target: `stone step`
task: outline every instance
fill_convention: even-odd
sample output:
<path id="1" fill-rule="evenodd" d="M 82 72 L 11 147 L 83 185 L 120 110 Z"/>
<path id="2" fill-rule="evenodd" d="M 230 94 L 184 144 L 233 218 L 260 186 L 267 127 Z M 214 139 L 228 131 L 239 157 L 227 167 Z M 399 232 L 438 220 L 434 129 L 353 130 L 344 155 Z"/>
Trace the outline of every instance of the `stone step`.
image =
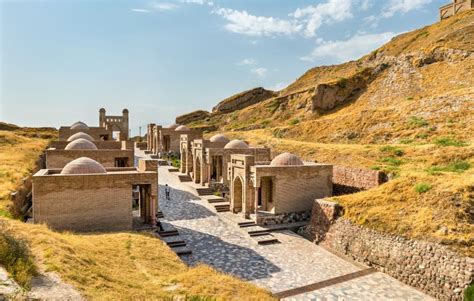
<path id="1" fill-rule="evenodd" d="M 167 242 L 167 245 L 172 248 L 175 248 L 182 247 L 186 246 L 186 242 L 182 240 L 178 241 Z"/>
<path id="2" fill-rule="evenodd" d="M 213 195 L 214 194 L 213 190 L 212 190 L 208 188 L 197 188 L 196 190 L 199 196 L 209 195 Z"/>
<path id="3" fill-rule="evenodd" d="M 190 176 L 186 175 L 179 175 L 178 177 L 181 182 L 192 182 L 192 180 Z"/>
<path id="4" fill-rule="evenodd" d="M 192 253 L 192 251 L 186 246 L 182 247 L 178 247 L 171 249 L 179 256 L 191 255 Z"/>
<path id="5" fill-rule="evenodd" d="M 215 207 L 216 211 L 219 212 L 229 212 L 230 210 L 230 206 L 228 205 L 223 206 Z"/>
<path id="6" fill-rule="evenodd" d="M 207 200 L 209 204 L 210 203 L 228 203 L 228 201 L 227 201 L 222 198 L 212 198 L 214 199 L 209 199 Z"/>
<path id="7" fill-rule="evenodd" d="M 268 232 L 262 232 L 258 233 L 254 233 L 248 235 L 251 237 L 256 237 L 268 235 L 271 233 Z"/>
<path id="8" fill-rule="evenodd" d="M 275 238 L 268 238 L 270 239 L 259 240 L 258 243 L 260 245 L 267 245 L 272 244 L 279 243 L 279 240 Z"/>
<path id="9" fill-rule="evenodd" d="M 246 221 L 244 222 L 238 222 L 239 227 L 243 228 L 247 227 L 251 227 L 256 226 L 256 223 L 253 221 Z"/>
<path id="10" fill-rule="evenodd" d="M 180 234 L 179 233 L 177 230 L 171 230 L 167 231 L 156 231 L 157 234 L 162 237 L 176 236 Z"/>
<path id="11" fill-rule="evenodd" d="M 157 217 L 160 218 L 164 218 L 164 216 L 163 212 L 159 211 L 157 213 Z"/>
<path id="12" fill-rule="evenodd" d="M 262 229 L 264 230 L 256 230 L 248 231 L 247 233 L 251 236 L 255 236 L 255 234 L 259 235 L 266 234 L 271 234 L 267 231 L 269 230 Z"/>

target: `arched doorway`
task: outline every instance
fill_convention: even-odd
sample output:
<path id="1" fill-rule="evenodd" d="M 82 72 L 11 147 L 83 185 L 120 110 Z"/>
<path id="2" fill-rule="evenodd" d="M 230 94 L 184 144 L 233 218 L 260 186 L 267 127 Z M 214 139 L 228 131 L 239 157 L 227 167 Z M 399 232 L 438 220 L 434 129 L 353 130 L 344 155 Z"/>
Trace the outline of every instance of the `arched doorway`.
<path id="1" fill-rule="evenodd" d="M 242 181 L 240 177 L 236 177 L 233 182 L 233 190 L 232 201 L 234 213 L 237 213 L 242 211 L 243 193 L 243 185 Z"/>
<path id="2" fill-rule="evenodd" d="M 201 165 L 200 158 L 199 155 L 196 159 L 196 168 L 194 172 L 194 177 L 195 183 L 201 183 Z"/>

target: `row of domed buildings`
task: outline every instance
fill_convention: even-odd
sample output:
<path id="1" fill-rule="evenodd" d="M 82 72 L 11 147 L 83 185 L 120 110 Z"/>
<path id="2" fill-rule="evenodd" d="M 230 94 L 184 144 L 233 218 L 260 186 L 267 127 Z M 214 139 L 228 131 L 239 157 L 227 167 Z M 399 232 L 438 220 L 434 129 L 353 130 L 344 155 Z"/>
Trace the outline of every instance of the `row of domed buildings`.
<path id="1" fill-rule="evenodd" d="M 243 217 L 252 219 L 260 224 L 295 222 L 308 219 L 310 215 L 315 199 L 325 198 L 332 195 L 332 165 L 309 162 L 304 162 L 294 154 L 284 153 L 272 158 L 272 153 L 269 148 L 262 146 L 252 146 L 241 140 L 231 140 L 221 134 L 217 134 L 205 140 L 201 131 L 184 126 L 173 125 L 167 129 L 150 123 L 147 134 L 147 153 L 156 158 L 161 158 L 172 153 L 180 153 L 180 173 L 189 175 L 193 182 L 203 187 L 222 192 L 225 198 L 218 208 L 225 208 L 226 202 L 229 210 L 235 213 L 241 213 Z"/>

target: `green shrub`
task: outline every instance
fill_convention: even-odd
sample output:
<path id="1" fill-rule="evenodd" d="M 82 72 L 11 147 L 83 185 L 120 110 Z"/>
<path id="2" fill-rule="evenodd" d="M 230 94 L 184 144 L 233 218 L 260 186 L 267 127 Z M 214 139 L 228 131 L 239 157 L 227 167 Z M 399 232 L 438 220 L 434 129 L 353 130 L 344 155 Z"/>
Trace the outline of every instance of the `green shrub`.
<path id="1" fill-rule="evenodd" d="M 404 155 L 404 151 L 402 149 L 392 146 L 388 145 L 386 146 L 382 146 L 380 149 L 381 152 L 385 153 L 389 153 L 396 156 L 402 156 Z"/>
<path id="2" fill-rule="evenodd" d="M 435 166 L 429 167 L 426 171 L 430 174 L 437 174 L 440 172 L 454 172 L 461 173 L 467 170 L 472 166 L 469 162 L 462 160 L 455 160 L 455 161 L 447 165 L 443 166 Z"/>
<path id="3" fill-rule="evenodd" d="M 295 125 L 299 123 L 301 121 L 298 119 L 293 119 L 289 121 L 290 126 L 291 125 Z"/>
<path id="4" fill-rule="evenodd" d="M 37 274 L 37 270 L 26 242 L 13 236 L 9 230 L 5 229 L 5 225 L 0 223 L 0 265 L 4 266 L 11 277 L 22 287 L 26 289 L 29 289 L 31 278 Z"/>
<path id="5" fill-rule="evenodd" d="M 474 301 L 474 284 L 470 284 L 464 291 L 464 300 L 469 301 Z"/>
<path id="6" fill-rule="evenodd" d="M 376 171 L 381 170 L 381 167 L 377 165 L 369 167 L 373 170 L 378 170 Z"/>
<path id="7" fill-rule="evenodd" d="M 408 122 L 411 127 L 423 127 L 428 125 L 428 123 L 424 118 L 415 116 L 411 116 Z"/>
<path id="8" fill-rule="evenodd" d="M 414 142 L 414 140 L 410 138 L 403 138 L 399 140 L 399 143 L 402 144 L 410 144 Z"/>
<path id="9" fill-rule="evenodd" d="M 439 137 L 434 140 L 434 144 L 438 145 L 439 146 L 454 146 L 459 147 L 466 146 L 467 144 L 466 142 L 459 140 L 456 139 L 452 137 Z"/>
<path id="10" fill-rule="evenodd" d="M 431 184 L 422 182 L 424 183 L 419 183 L 414 186 L 414 190 L 418 193 L 424 193 L 428 191 L 432 188 Z"/>
<path id="11" fill-rule="evenodd" d="M 392 157 L 384 157 L 380 159 L 380 162 L 386 163 L 393 166 L 398 166 L 402 164 L 403 163 L 402 160 Z"/>

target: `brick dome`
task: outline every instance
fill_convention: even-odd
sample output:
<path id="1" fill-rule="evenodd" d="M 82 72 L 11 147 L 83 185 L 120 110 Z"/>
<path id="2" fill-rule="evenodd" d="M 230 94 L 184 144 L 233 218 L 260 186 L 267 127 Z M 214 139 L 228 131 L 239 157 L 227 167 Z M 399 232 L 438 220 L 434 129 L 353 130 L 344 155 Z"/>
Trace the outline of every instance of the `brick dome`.
<path id="1" fill-rule="evenodd" d="M 221 134 L 217 134 L 213 136 L 210 139 L 211 142 L 215 142 L 228 143 L 230 140 L 225 136 Z"/>
<path id="2" fill-rule="evenodd" d="M 227 149 L 247 149 L 248 147 L 248 146 L 245 142 L 241 140 L 236 139 L 227 143 L 224 148 Z"/>
<path id="3" fill-rule="evenodd" d="M 304 164 L 301 159 L 297 156 L 293 154 L 286 152 L 277 156 L 271 161 L 270 166 L 297 166 L 304 165 Z"/>
<path id="4" fill-rule="evenodd" d="M 83 138 L 79 138 L 70 142 L 69 142 L 65 148 L 65 150 L 97 150 L 97 146 L 92 142 Z"/>
<path id="5" fill-rule="evenodd" d="M 191 130 L 187 127 L 183 125 L 179 125 L 181 126 L 176 127 L 175 131 L 189 131 Z"/>
<path id="6" fill-rule="evenodd" d="M 173 124 L 169 126 L 169 128 L 174 129 L 175 129 L 181 125 L 175 124 Z"/>
<path id="7" fill-rule="evenodd" d="M 94 139 L 89 135 L 83 132 L 79 132 L 70 136 L 67 140 L 68 141 L 72 141 L 80 138 L 88 140 L 92 142 Z"/>
<path id="8" fill-rule="evenodd" d="M 94 160 L 86 157 L 82 157 L 72 161 L 65 165 L 61 172 L 62 175 L 83 174 L 106 174 L 107 172 L 105 168 L 101 164 Z"/>
<path id="9" fill-rule="evenodd" d="M 70 128 L 74 130 L 89 130 L 89 127 L 84 123 L 80 121 L 73 123 Z"/>

